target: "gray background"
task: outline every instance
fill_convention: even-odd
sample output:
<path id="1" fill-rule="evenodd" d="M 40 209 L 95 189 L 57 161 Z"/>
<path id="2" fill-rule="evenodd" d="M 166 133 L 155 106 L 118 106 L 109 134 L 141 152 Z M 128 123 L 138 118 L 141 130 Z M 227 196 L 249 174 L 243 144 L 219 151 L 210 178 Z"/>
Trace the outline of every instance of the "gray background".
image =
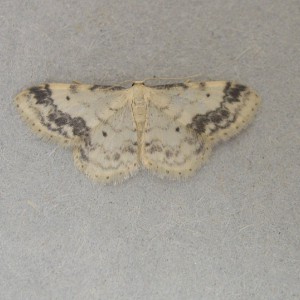
<path id="1" fill-rule="evenodd" d="M 189 1 L 87 0 L 0 1 L 0 15 L 1 85 L 0 161 L 1 172 L 0 189 L 0 299 L 300 299 L 300 179 L 300 130 L 299 94 L 300 2 L 291 0 L 241 1 L 237 0 Z M 142 80 L 148 77 L 184 77 L 199 73 L 198 80 L 235 80 L 253 87 L 262 96 L 263 104 L 253 123 L 237 137 L 215 148 L 211 159 L 193 178 L 181 182 L 162 180 L 145 171 L 117 186 L 104 186 L 90 181 L 74 167 L 71 152 L 41 140 L 22 122 L 13 105 L 12 99 L 20 90 L 42 82 L 70 82 L 74 80 L 87 83 L 116 84 L 126 80 Z"/>

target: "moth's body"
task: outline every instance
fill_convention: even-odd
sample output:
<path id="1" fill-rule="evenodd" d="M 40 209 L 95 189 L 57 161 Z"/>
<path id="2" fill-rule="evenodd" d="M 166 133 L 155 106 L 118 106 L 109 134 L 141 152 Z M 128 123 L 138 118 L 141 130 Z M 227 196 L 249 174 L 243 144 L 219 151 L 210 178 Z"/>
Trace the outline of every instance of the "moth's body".
<path id="1" fill-rule="evenodd" d="M 77 167 L 92 178 L 105 183 L 121 181 L 133 174 L 142 166 L 153 171 L 158 175 L 173 178 L 187 177 L 195 172 L 207 158 L 211 151 L 212 145 L 220 140 L 224 140 L 234 135 L 248 124 L 255 112 L 260 100 L 256 93 L 245 86 L 229 82 L 206 82 L 198 83 L 192 82 L 155 86 L 145 86 L 142 81 L 136 81 L 127 89 L 116 86 L 107 86 L 76 84 L 46 84 L 23 91 L 16 98 L 17 105 L 24 117 L 35 131 L 46 137 L 73 148 L 75 162 Z"/>
<path id="2" fill-rule="evenodd" d="M 145 87 L 143 83 L 137 82 L 138 83 L 133 83 L 132 87 L 128 90 L 128 97 L 132 112 L 134 120 L 135 120 L 136 126 L 138 133 L 139 133 L 143 132 L 146 120 L 147 108 L 148 107 L 146 98 L 147 92 L 147 87 Z"/>
<path id="3" fill-rule="evenodd" d="M 145 95 L 144 83 L 142 82 L 134 82 L 131 87 L 128 91 L 128 102 L 131 108 L 133 120 L 134 120 L 137 132 L 137 141 L 138 147 L 137 154 L 139 163 L 141 163 L 141 154 L 142 136 L 145 126 L 147 111 L 148 106 L 147 103 Z"/>

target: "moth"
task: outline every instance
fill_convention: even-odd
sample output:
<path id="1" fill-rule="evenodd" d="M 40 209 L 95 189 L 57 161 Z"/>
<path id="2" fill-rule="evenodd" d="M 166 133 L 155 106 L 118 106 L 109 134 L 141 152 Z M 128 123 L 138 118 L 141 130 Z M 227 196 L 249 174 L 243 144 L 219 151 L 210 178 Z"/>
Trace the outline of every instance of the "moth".
<path id="1" fill-rule="evenodd" d="M 64 146 L 72 148 L 75 164 L 78 168 L 92 179 L 105 183 L 114 183 L 119 182 L 133 175 L 142 167 L 152 171 L 159 176 L 177 179 L 191 176 L 208 158 L 214 145 L 220 141 L 226 140 L 240 132 L 252 119 L 260 103 L 260 98 L 255 91 L 244 85 L 233 82 L 222 81 L 194 82 L 149 86 L 142 81 L 134 81 L 130 87 L 78 84 L 48 83 L 33 87 L 23 91 L 16 96 L 15 102 L 22 116 L 34 131 L 47 139 L 52 140 Z"/>

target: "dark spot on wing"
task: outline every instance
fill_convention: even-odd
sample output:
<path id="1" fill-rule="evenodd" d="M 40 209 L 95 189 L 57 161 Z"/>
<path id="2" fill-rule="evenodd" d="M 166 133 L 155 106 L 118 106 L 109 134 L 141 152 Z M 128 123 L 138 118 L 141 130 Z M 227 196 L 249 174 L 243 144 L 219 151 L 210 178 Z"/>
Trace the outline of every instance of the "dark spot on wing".
<path id="1" fill-rule="evenodd" d="M 207 126 L 210 126 L 210 130 L 211 131 L 215 131 L 221 128 L 223 129 L 229 126 L 235 119 L 233 116 L 230 120 L 230 114 L 228 110 L 225 108 L 221 107 L 213 111 L 212 111 L 204 115 L 197 114 L 192 118 L 192 122 L 186 126 L 190 128 L 191 128 L 200 134 L 205 133 Z M 213 128 L 211 125 L 215 126 Z"/>
<path id="2" fill-rule="evenodd" d="M 103 131 L 102 130 L 102 135 L 105 137 L 107 137 L 107 132 Z"/>
<path id="3" fill-rule="evenodd" d="M 174 130 L 176 130 L 176 132 L 180 132 L 180 128 L 178 127 Z"/>
<path id="4" fill-rule="evenodd" d="M 220 114 L 225 118 L 227 118 L 229 115 L 230 114 L 228 110 L 222 109 L 221 111 L 220 109 Z"/>
<path id="5" fill-rule="evenodd" d="M 192 122 L 187 126 L 193 129 L 198 133 L 200 134 L 205 132 L 206 130 L 206 126 L 209 122 L 210 121 L 207 115 L 203 115 L 197 114 L 192 118 Z"/>
<path id="6" fill-rule="evenodd" d="M 76 117 L 71 119 L 70 126 L 73 127 L 73 134 L 77 136 L 81 136 L 88 132 L 89 130 L 89 129 L 86 125 L 86 124 L 85 120 L 80 117 Z"/>
<path id="7" fill-rule="evenodd" d="M 247 88 L 246 86 L 238 84 L 234 84 L 230 82 L 227 82 L 225 87 L 223 91 L 224 93 L 223 100 L 228 102 L 231 103 L 236 102 L 240 102 L 240 100 L 239 98 L 242 92 L 246 90 Z"/>
<path id="8" fill-rule="evenodd" d="M 66 100 L 68 100 L 69 102 L 70 98 L 69 96 L 68 96 L 66 96 Z"/>
<path id="9" fill-rule="evenodd" d="M 43 104 L 47 105 L 52 103 L 54 101 L 51 99 L 52 93 L 49 84 L 45 84 L 44 86 L 33 87 L 29 89 L 29 93 L 33 95 L 36 100 L 36 104 Z"/>
<path id="10" fill-rule="evenodd" d="M 222 116 L 217 114 L 215 114 L 211 116 L 210 119 L 213 123 L 220 123 L 222 120 Z"/>
<path id="11" fill-rule="evenodd" d="M 68 119 L 67 116 L 62 116 L 55 119 L 55 121 L 56 125 L 58 126 L 62 126 L 68 123 Z"/>

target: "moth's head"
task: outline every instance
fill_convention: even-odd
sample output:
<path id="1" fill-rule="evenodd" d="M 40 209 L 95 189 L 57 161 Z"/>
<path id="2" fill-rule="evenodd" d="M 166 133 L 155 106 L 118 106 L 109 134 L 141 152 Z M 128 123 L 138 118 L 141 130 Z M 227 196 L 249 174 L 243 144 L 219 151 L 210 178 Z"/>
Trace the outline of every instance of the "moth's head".
<path id="1" fill-rule="evenodd" d="M 132 86 L 139 85 L 144 85 L 144 81 L 134 81 L 132 84 Z"/>

